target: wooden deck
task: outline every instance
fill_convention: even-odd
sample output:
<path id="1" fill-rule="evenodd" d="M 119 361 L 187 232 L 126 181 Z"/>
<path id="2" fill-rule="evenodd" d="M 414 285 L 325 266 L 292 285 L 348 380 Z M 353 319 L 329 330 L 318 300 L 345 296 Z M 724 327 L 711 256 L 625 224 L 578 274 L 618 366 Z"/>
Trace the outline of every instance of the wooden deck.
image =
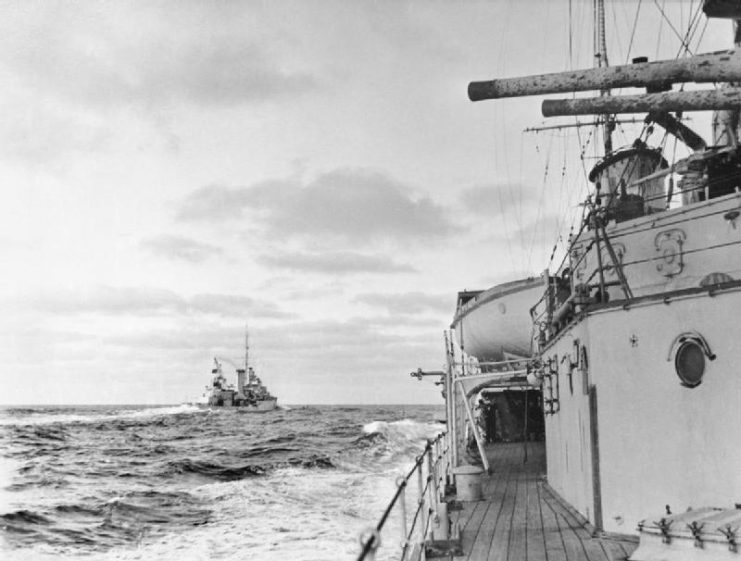
<path id="1" fill-rule="evenodd" d="M 524 448 L 522 443 L 488 445 L 486 451 L 492 470 L 491 476 L 484 475 L 482 481 L 484 500 L 464 503 L 464 510 L 451 512 L 452 522 L 460 524 L 464 556 L 455 558 L 473 561 L 612 561 L 625 560 L 636 547 L 637 543 L 622 540 L 593 538 L 586 524 L 578 519 L 544 484 L 545 466 L 544 443 L 528 443 L 528 462 L 524 463 Z"/>

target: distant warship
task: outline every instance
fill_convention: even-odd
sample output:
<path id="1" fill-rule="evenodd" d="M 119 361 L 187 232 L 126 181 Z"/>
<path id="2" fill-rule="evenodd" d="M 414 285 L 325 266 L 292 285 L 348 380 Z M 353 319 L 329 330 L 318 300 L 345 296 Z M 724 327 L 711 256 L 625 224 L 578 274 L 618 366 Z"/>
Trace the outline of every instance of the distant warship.
<path id="1" fill-rule="evenodd" d="M 222 370 L 222 365 L 218 358 L 214 357 L 214 367 L 212 371 L 212 382 L 206 388 L 197 404 L 210 407 L 237 407 L 252 411 L 260 412 L 271 411 L 277 407 L 277 397 L 271 395 L 267 388 L 249 365 L 249 340 L 247 332 L 245 338 L 245 353 L 244 368 L 236 368 L 237 380 L 236 386 L 229 384 Z"/>

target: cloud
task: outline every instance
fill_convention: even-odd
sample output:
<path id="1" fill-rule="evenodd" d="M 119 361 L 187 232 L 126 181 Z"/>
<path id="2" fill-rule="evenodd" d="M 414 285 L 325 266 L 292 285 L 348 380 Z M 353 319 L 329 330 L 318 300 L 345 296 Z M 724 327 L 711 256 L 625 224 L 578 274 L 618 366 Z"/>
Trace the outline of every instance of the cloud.
<path id="1" fill-rule="evenodd" d="M 363 358 L 363 367 L 367 369 L 379 364 L 395 368 L 421 349 L 432 350 L 440 344 L 437 325 L 412 326 L 416 329 L 410 333 L 409 327 L 403 320 L 392 322 L 357 317 L 346 321 L 331 320 L 297 321 L 287 323 L 250 325 L 250 340 L 253 359 L 259 363 L 281 364 L 281 369 L 300 369 L 305 365 L 312 365 L 312 378 L 320 372 L 333 371 L 340 374 L 350 363 L 357 368 L 359 356 Z M 124 349 L 135 349 L 142 360 L 165 353 L 173 353 L 181 357 L 212 356 L 234 359 L 243 351 L 243 327 L 235 324 L 190 322 L 173 327 L 158 326 L 118 331 L 104 335 L 96 342 Z"/>
<path id="2" fill-rule="evenodd" d="M 454 306 L 454 302 L 450 295 L 436 295 L 426 294 L 419 292 L 408 292 L 410 293 L 392 294 L 370 293 L 358 295 L 354 300 L 375 307 L 383 309 L 392 314 L 422 314 L 427 312 L 440 313 L 452 313 Z"/>
<path id="3" fill-rule="evenodd" d="M 90 313 L 110 315 L 129 314 L 145 314 L 184 313 L 187 309 L 187 304 L 185 300 L 172 291 L 165 289 L 134 287 L 118 287 L 101 286 L 93 288 L 78 290 L 64 290 L 33 295 L 18 299 L 17 306 L 26 307 L 38 311 L 59 315 Z"/>
<path id="4" fill-rule="evenodd" d="M 214 294 L 198 294 L 188 300 L 188 307 L 191 312 L 204 313 L 210 313 L 224 316 L 239 317 L 253 317 L 283 319 L 290 318 L 294 315 L 281 311 L 273 302 L 260 300 L 238 295 Z"/>
<path id="5" fill-rule="evenodd" d="M 426 196 L 414 197 L 411 188 L 383 173 L 364 169 L 337 169 L 322 175 L 304 185 L 294 180 L 280 180 L 261 182 L 249 187 L 232 188 L 221 185 L 210 185 L 196 190 L 183 201 L 177 215 L 183 221 L 212 221 L 241 217 L 247 213 L 264 227 L 271 239 L 303 237 L 309 236 L 364 244 L 376 241 L 394 241 L 404 243 L 448 236 L 458 229 L 448 217 L 445 209 Z"/>
<path id="6" fill-rule="evenodd" d="M 202 187 L 194 191 L 184 199 L 177 212 L 177 218 L 182 221 L 214 221 L 241 218 L 247 209 L 271 211 L 280 204 L 280 200 L 293 196 L 301 186 L 291 180 L 271 180 L 257 183 L 248 188 L 233 188 L 217 184 L 213 184 Z"/>
<path id="7" fill-rule="evenodd" d="M 158 256 L 195 263 L 202 262 L 211 257 L 223 254 L 223 249 L 216 246 L 199 242 L 186 237 L 170 235 L 162 235 L 157 237 L 147 239 L 142 241 L 140 245 L 154 254 Z"/>
<path id="8" fill-rule="evenodd" d="M 284 319 L 292 316 L 279 308 L 275 303 L 232 294 L 197 294 L 189 298 L 181 296 L 171 290 L 145 287 L 121 287 L 100 286 L 92 288 L 73 290 L 63 290 L 19 297 L 10 305 L 15 308 L 62 316 L 82 314 L 94 314 L 108 316 L 133 315 L 138 316 L 179 316 L 211 314 L 226 317 L 251 317 Z"/>
<path id="9" fill-rule="evenodd" d="M 254 33 L 244 32 L 250 16 L 247 9 L 229 15 L 227 8 L 190 6 L 152 5 L 133 10 L 124 3 L 120 6 L 105 4 L 80 5 L 70 11 L 64 5 L 40 3 L 15 10 L 5 19 L 0 40 L 0 66 L 29 89 L 84 106 L 108 107 L 134 104 L 149 108 L 177 102 L 206 106 L 243 104 L 293 96 L 316 86 L 316 79 L 304 71 L 295 71 L 283 64 L 274 47 L 269 51 L 259 45 Z"/>
<path id="10" fill-rule="evenodd" d="M 474 186 L 462 191 L 460 197 L 461 202 L 468 211 L 487 216 L 500 216 L 506 212 L 514 211 L 521 212 L 535 196 L 533 190 L 518 184 L 487 184 Z"/>
<path id="11" fill-rule="evenodd" d="M 415 272 L 414 268 L 407 264 L 401 264 L 381 255 L 370 255 L 348 252 L 302 253 L 289 253 L 267 254 L 260 257 L 258 261 L 264 265 L 271 267 L 298 271 L 337 274 L 350 273 L 406 273 Z"/>
<path id="12" fill-rule="evenodd" d="M 0 142 L 3 146 L 4 156 L 35 165 L 57 160 L 71 154 L 89 154 L 104 150 L 110 146 L 111 138 L 111 131 L 101 126 L 99 121 L 76 112 L 63 109 L 52 104 L 29 104 L 28 95 L 6 92 L 2 94 L 4 127 L 0 131 Z"/>

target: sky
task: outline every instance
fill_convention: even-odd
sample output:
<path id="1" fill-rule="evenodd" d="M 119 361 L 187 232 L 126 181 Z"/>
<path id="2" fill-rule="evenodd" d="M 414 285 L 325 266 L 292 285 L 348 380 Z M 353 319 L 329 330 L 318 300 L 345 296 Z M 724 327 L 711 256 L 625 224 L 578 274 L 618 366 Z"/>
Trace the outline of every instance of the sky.
<path id="1" fill-rule="evenodd" d="M 249 326 L 252 364 L 281 403 L 442 403 L 438 386 L 409 378 L 412 369 L 440 369 L 445 361 L 443 334 L 452 321 L 457 293 L 541 273 L 550 264 L 555 241 L 566 238 L 586 191 L 580 151 L 590 140 L 573 132 L 523 133 L 523 129 L 542 124 L 539 98 L 471 103 L 466 93 L 468 81 L 592 66 L 589 1 L 379 1 L 341 0 L 82 2 L 2 0 L 0 24 L 0 260 L 0 404 L 177 403 L 195 399 L 209 381 L 213 357 L 241 362 L 245 325 Z M 698 2 L 623 2 L 608 7 L 608 37 L 614 65 L 640 54 L 673 58 L 678 52 L 677 30 L 686 28 L 697 10 Z M 702 22 L 691 45 L 703 35 L 701 53 L 730 46 L 729 25 Z"/>

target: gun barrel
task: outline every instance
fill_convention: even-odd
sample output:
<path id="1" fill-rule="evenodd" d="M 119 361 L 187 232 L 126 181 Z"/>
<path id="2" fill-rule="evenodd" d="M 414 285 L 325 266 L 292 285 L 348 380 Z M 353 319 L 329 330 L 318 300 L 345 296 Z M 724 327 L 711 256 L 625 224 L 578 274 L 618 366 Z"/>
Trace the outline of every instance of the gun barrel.
<path id="1" fill-rule="evenodd" d="M 658 112 L 695 111 L 733 109 L 741 108 L 741 88 L 733 87 L 711 90 L 702 90 L 678 92 L 670 92 L 625 96 L 604 96 L 596 98 L 545 100 L 542 105 L 542 113 L 544 117 L 584 115 L 639 113 Z"/>
<path id="2" fill-rule="evenodd" d="M 695 82 L 700 83 L 741 81 L 741 50 L 724 50 L 681 59 L 666 61 L 644 62 L 627 65 L 597 68 L 476 82 L 471 82 L 468 87 L 468 94 L 471 101 L 556 93 L 561 93 L 629 87 L 654 87 L 666 89 L 666 86 L 674 83 Z"/>

